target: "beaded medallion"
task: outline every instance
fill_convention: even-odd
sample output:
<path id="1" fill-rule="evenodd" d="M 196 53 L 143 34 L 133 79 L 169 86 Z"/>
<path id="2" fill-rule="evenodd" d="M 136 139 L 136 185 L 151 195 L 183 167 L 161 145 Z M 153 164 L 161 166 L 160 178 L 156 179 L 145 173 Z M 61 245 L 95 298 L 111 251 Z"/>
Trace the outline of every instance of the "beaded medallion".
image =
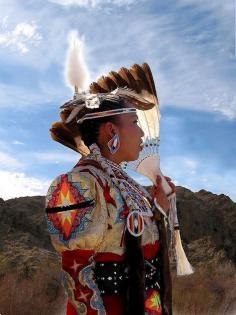
<path id="1" fill-rule="evenodd" d="M 143 217 L 140 213 L 139 211 L 131 211 L 127 217 L 127 228 L 130 233 L 134 236 L 136 237 L 141 236 L 144 230 L 144 221 Z"/>

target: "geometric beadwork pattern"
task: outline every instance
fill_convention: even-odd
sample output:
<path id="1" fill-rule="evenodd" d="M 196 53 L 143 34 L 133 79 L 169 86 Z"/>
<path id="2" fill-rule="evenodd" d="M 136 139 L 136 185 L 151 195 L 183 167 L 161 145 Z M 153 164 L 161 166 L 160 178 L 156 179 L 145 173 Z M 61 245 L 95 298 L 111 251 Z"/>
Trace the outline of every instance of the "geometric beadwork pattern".
<path id="1" fill-rule="evenodd" d="M 59 211 L 55 213 L 49 213 L 46 215 L 49 232 L 52 234 L 57 234 L 62 242 L 65 244 L 69 242 L 67 241 L 76 237 L 77 232 L 83 231 L 89 222 L 91 218 L 91 214 L 94 207 L 93 205 L 89 205 L 82 208 L 64 211 Z M 66 174 L 61 176 L 57 183 L 55 188 L 50 197 L 48 201 L 47 208 L 61 207 L 70 205 L 77 204 L 87 201 L 91 201 L 92 200 L 84 197 L 84 193 L 87 189 L 82 189 L 81 185 L 78 182 L 74 183 L 68 180 L 68 175 Z"/>
<path id="2" fill-rule="evenodd" d="M 162 311 L 160 295 L 158 291 L 156 290 L 149 290 L 145 303 L 145 315 L 162 315 Z"/>

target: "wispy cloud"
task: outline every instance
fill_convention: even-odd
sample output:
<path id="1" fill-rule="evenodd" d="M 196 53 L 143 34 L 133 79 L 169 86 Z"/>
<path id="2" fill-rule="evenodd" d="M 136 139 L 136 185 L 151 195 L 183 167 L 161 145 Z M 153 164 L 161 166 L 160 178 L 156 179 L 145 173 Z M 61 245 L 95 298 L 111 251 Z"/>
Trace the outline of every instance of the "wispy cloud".
<path id="1" fill-rule="evenodd" d="M 68 6 L 73 5 L 95 6 L 94 10 L 87 11 L 75 9 L 74 11 L 64 10 L 55 11 L 53 7 L 49 5 L 48 10 L 42 9 L 37 12 L 37 24 L 41 25 L 44 38 L 32 57 L 19 61 L 33 67 L 37 67 L 41 70 L 56 64 L 61 70 L 66 54 L 66 38 L 71 29 L 77 29 L 85 39 L 85 57 L 94 80 L 101 72 L 117 69 L 121 66 L 128 66 L 135 62 L 148 61 L 153 70 L 162 106 L 171 106 L 211 112 L 217 112 L 228 119 L 236 119 L 236 97 L 234 92 L 236 77 L 236 69 L 232 54 L 234 50 L 233 45 L 234 37 L 232 5 L 221 4 L 219 0 L 214 5 L 207 1 L 195 2 L 191 0 L 179 1 L 164 12 L 157 6 L 151 14 L 146 10 L 142 10 L 143 1 L 134 6 L 135 14 L 127 9 L 115 17 L 105 13 L 106 19 L 101 15 L 100 6 L 108 2 L 113 5 L 129 4 L 134 1 L 86 0 L 54 0 L 54 1 Z M 55 83 L 55 90 L 62 95 L 67 93 L 63 86 L 63 70 L 61 76 Z M 54 94 L 50 97 L 46 88 L 53 89 L 49 82 L 44 90 L 40 89 L 38 95 L 53 99 Z M 34 103 L 36 96 L 28 90 L 28 103 Z M 5 103 L 12 103 L 11 97 L 5 97 Z M 20 91 L 23 98 L 27 91 Z M 154 5 L 154 1 L 150 1 L 150 5 Z M 80 19 L 76 18 L 79 13 Z M 126 34 L 124 37 L 119 34 Z M 112 33 L 110 28 L 112 24 Z"/>
<path id="2" fill-rule="evenodd" d="M 197 0 L 199 1 L 191 0 L 177 0 L 177 3 L 179 7 L 193 6 L 195 10 L 212 12 L 213 13 L 218 17 L 223 19 L 224 17 L 228 16 L 232 16 L 232 11 L 234 10 L 235 6 L 234 7 L 235 4 L 233 0 L 231 1 L 227 1 L 223 3 L 221 0 L 213 0 L 215 1 L 207 0 Z M 222 21 L 227 23 L 227 21 Z"/>
<path id="3" fill-rule="evenodd" d="M 231 55 L 233 50 L 233 29 L 217 29 L 217 33 L 215 33 L 216 21 L 212 20 L 212 15 L 203 15 L 202 20 L 197 21 L 195 24 L 190 24 L 188 19 L 183 14 L 183 20 L 176 22 L 176 12 L 170 12 L 167 16 L 162 15 L 148 18 L 149 17 L 143 17 L 142 24 L 133 29 L 132 25 L 129 29 L 130 34 L 135 37 L 139 34 L 139 39 L 138 46 L 144 50 L 147 59 L 153 67 L 161 103 L 164 106 L 169 105 L 177 107 L 221 113 L 226 117 L 230 119 L 236 119 L 236 99 L 234 87 L 236 80 L 236 68 L 234 62 L 229 70 L 230 58 L 230 53 L 225 52 L 231 49 Z M 189 15 L 194 17 L 194 12 L 189 9 Z M 206 29 L 202 29 L 201 23 L 206 25 Z M 195 40 L 199 37 L 198 41 Z"/>
<path id="4" fill-rule="evenodd" d="M 228 195 L 236 203 L 235 179 L 236 175 L 236 170 L 232 169 L 226 170 L 221 173 L 217 172 L 215 164 L 209 165 L 209 162 L 193 156 L 172 155 L 171 157 L 161 160 L 161 169 L 164 175 L 171 177 L 173 182 L 177 185 L 185 187 L 195 192 L 204 189 L 217 194 L 222 194 Z M 147 186 L 153 183 L 145 176 L 139 174 L 135 172 L 128 170 L 129 175 L 131 176 L 142 185 Z"/>
<path id="5" fill-rule="evenodd" d="M 51 83 L 47 85 L 43 82 L 37 86 L 33 86 L 30 90 L 26 87 L 15 84 L 0 83 L 0 108 L 18 108 L 25 109 L 40 106 L 47 106 L 47 104 L 57 103 L 60 104 L 65 97 L 67 91 L 63 91 L 59 89 Z"/>
<path id="6" fill-rule="evenodd" d="M 225 170 L 220 173 L 219 172 L 216 165 L 208 160 L 201 159 L 200 157 L 190 156 L 174 155 L 162 161 L 162 169 L 166 176 L 171 176 L 176 185 L 180 185 L 190 189 L 196 191 L 203 189 L 219 194 L 223 193 L 227 195 L 236 202 L 235 179 L 236 173 L 236 169 L 229 169 Z"/>
<path id="7" fill-rule="evenodd" d="M 75 6 L 88 7 L 92 7 L 94 8 L 98 6 L 109 5 L 115 5 L 120 7 L 123 6 L 128 6 L 136 2 L 134 1 L 136 0 L 49 0 L 49 2 L 50 2 L 65 6 Z"/>
<path id="8" fill-rule="evenodd" d="M 23 145 L 26 144 L 22 142 L 17 140 L 14 140 L 12 143 L 15 145 Z"/>
<path id="9" fill-rule="evenodd" d="M 0 44 L 1 46 L 10 47 L 16 48 L 20 53 L 24 54 L 30 51 L 30 46 L 35 45 L 36 45 L 42 40 L 42 36 L 41 35 L 38 31 L 38 29 L 37 25 L 33 22 L 22 22 L 15 25 L 13 29 L 10 29 L 8 25 L 8 16 L 5 16 L 2 21 L 0 25 Z"/>

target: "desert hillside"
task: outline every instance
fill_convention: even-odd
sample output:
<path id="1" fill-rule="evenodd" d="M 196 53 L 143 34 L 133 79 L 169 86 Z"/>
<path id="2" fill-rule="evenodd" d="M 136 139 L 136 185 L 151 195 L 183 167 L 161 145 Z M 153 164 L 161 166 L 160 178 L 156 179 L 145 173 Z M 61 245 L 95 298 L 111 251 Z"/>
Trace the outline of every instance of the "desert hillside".
<path id="1" fill-rule="evenodd" d="M 195 273 L 188 277 L 176 277 L 174 268 L 173 270 L 174 302 L 175 315 L 208 314 L 223 314 L 232 315 L 236 314 L 236 296 L 235 292 L 236 282 L 235 272 L 236 252 L 235 242 L 236 238 L 236 204 L 228 197 L 222 194 L 218 195 L 202 190 L 195 193 L 183 187 L 177 187 L 178 212 L 183 242 L 188 257 L 195 269 Z M 5 315 L 48 315 L 64 315 L 65 301 L 64 291 L 60 284 L 60 259 L 51 247 L 44 218 L 44 197 L 39 195 L 34 197 L 24 197 L 7 200 L 0 199 L 0 292 L 0 314 Z"/>

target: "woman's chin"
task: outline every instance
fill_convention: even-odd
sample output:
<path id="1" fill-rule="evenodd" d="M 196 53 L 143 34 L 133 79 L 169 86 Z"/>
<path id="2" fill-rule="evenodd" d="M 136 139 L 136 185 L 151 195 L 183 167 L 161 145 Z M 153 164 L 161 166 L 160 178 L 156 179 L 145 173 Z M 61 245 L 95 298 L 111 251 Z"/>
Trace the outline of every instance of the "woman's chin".
<path id="1" fill-rule="evenodd" d="M 139 157 L 140 152 L 136 152 L 138 153 L 135 155 L 129 156 L 126 160 L 126 162 L 131 162 L 137 160 Z"/>

